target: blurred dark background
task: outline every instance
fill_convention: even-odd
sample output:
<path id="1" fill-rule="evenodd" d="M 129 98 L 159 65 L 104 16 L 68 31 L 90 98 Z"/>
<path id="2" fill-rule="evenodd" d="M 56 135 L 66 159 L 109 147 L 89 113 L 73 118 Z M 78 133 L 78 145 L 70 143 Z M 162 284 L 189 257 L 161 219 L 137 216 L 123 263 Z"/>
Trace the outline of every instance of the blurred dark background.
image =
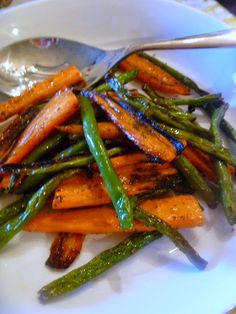
<path id="1" fill-rule="evenodd" d="M 218 2 L 234 14 L 236 15 L 236 0 L 218 0 Z"/>

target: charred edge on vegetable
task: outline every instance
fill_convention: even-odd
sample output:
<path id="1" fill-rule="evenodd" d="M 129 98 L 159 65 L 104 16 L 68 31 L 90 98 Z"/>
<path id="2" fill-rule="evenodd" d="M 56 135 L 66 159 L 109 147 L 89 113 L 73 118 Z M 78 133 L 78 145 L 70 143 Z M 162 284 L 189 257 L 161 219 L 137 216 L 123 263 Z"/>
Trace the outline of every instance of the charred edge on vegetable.
<path id="1" fill-rule="evenodd" d="M 128 104 L 122 101 L 119 101 L 112 99 L 112 101 L 116 103 L 124 109 L 128 111 L 129 113 L 137 118 L 140 123 L 145 124 L 149 124 L 153 129 L 161 134 L 166 137 L 169 141 L 175 148 L 177 152 L 177 154 L 179 154 L 183 151 L 185 147 L 182 142 L 181 142 L 171 135 L 165 130 L 160 127 L 157 122 L 149 118 L 142 112 L 138 111 L 134 108 Z M 97 93 L 98 92 L 87 91 L 83 90 L 82 92 L 81 90 L 81 94 L 91 99 L 95 102 L 96 102 L 96 96 L 103 98 L 108 104 L 111 100 L 105 96 L 105 95 Z M 154 157 L 150 157 L 150 160 L 154 162 L 163 162 L 158 158 Z"/>
<path id="2" fill-rule="evenodd" d="M 32 120 L 38 113 L 40 110 L 40 108 L 36 106 L 37 107 L 30 108 L 24 113 L 13 120 L 8 127 L 4 131 L 1 135 L 0 138 L 0 146 L 7 144 L 12 144 L 12 143 Z"/>
<path id="3" fill-rule="evenodd" d="M 182 142 L 181 142 L 166 131 L 158 126 L 158 123 L 152 119 L 146 116 L 143 112 L 139 111 L 138 111 L 127 103 L 121 102 L 117 102 L 121 107 L 137 117 L 140 122 L 143 123 L 147 123 L 151 125 L 154 130 L 155 130 L 167 138 L 170 142 L 175 148 L 177 152 L 177 154 L 179 154 L 183 151 L 185 147 Z M 122 95 L 125 95 L 125 97 L 129 96 L 128 92 L 117 78 L 112 76 L 106 75 L 105 79 L 108 84 L 113 87 L 115 91 L 120 91 Z M 107 101 L 108 99 L 103 98 Z"/>
<path id="4" fill-rule="evenodd" d="M 51 160 L 41 161 L 24 164 L 25 163 L 17 164 L 6 164 L 0 165 L 0 174 L 10 173 L 19 174 L 27 174 L 29 171 L 32 172 L 37 169 L 39 168 L 43 169 L 57 164 L 60 164 L 73 161 L 74 160 L 78 159 L 78 157 L 66 157 L 62 160 Z M 80 158 L 86 157 L 84 156 Z M 86 156 L 87 157 L 89 157 L 90 156 Z"/>
<path id="5" fill-rule="evenodd" d="M 10 124 L 3 132 L 0 136 L 0 145 L 1 149 L 0 156 L 0 162 L 4 162 L 4 161 L 8 156 L 17 140 L 18 136 L 19 136 L 38 113 L 40 109 L 39 107 L 34 107 L 36 108 L 31 108 L 29 109 L 24 113 L 20 116 L 16 117 Z"/>

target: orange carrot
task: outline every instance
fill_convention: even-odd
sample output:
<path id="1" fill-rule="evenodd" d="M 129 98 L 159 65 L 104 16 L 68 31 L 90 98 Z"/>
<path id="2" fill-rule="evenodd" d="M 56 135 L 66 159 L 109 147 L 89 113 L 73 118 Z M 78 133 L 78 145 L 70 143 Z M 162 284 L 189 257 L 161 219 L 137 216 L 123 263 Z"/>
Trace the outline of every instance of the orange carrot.
<path id="1" fill-rule="evenodd" d="M 196 168 L 208 177 L 212 182 L 216 183 L 217 180 L 215 172 L 214 165 L 213 157 L 197 148 L 195 147 L 189 146 L 185 149 L 184 153 L 187 158 L 194 164 Z M 233 166 L 228 164 L 228 168 L 231 174 L 231 175 L 235 175 L 236 171 L 236 168 Z"/>
<path id="2" fill-rule="evenodd" d="M 81 234 L 77 233 L 61 233 L 57 234 L 51 246 L 49 258 L 47 259 L 46 264 L 47 265 L 53 268 L 60 269 L 64 269 L 69 267 L 80 253 L 84 239 L 85 236 Z"/>
<path id="3" fill-rule="evenodd" d="M 14 115 L 14 114 L 21 113 L 30 107 L 46 100 L 52 97 L 55 93 L 64 88 L 75 84 L 83 80 L 81 72 L 74 66 L 72 66 L 58 73 L 44 81 L 37 84 L 30 89 L 23 92 L 20 96 L 14 97 L 0 104 L 0 121 L 3 121 L 8 118 Z"/>
<path id="4" fill-rule="evenodd" d="M 55 130 L 55 127 L 63 123 L 75 113 L 77 112 L 79 107 L 77 98 L 70 90 L 66 89 L 58 94 L 56 94 L 31 122 L 24 131 L 21 135 L 5 163 L 19 163 L 39 144 L 49 135 Z M 0 188 L 7 188 L 9 181 L 9 176 L 6 176 L 0 184 Z"/>
<path id="5" fill-rule="evenodd" d="M 150 85 L 161 92 L 174 95 L 190 95 L 190 89 L 184 85 L 162 69 L 148 60 L 136 54 L 133 54 L 119 64 L 120 68 L 125 71 L 135 69 L 139 71 L 137 78 L 141 81 Z"/>
<path id="6" fill-rule="evenodd" d="M 111 162 L 114 168 L 116 168 L 124 166 L 132 165 L 143 162 L 147 162 L 150 161 L 150 160 L 146 154 L 139 152 L 135 152 L 133 153 L 129 153 L 118 156 L 113 157 L 111 158 Z M 169 168 L 171 164 L 167 163 L 163 163 L 165 164 L 158 164 L 159 167 Z M 94 170 L 98 170 L 98 166 L 97 163 L 93 163 L 90 167 Z"/>
<path id="7" fill-rule="evenodd" d="M 213 164 L 211 160 L 207 161 L 206 160 L 203 155 L 200 154 L 198 150 L 196 150 L 190 146 L 187 146 L 184 151 L 183 153 L 198 170 L 207 177 L 213 182 L 215 183 L 217 181 L 216 176 L 214 170 Z"/>
<path id="8" fill-rule="evenodd" d="M 113 233 L 120 232 L 125 232 L 120 227 L 118 220 L 114 211 L 111 207 L 94 207 L 92 208 L 62 211 L 57 212 L 53 211 L 41 213 L 32 220 L 25 228 L 26 231 L 47 232 L 68 232 L 86 234 Z M 170 224 L 173 228 L 188 228 L 202 225 L 204 222 L 204 216 L 200 205 L 195 197 L 191 195 L 180 195 L 166 198 L 147 200 L 141 203 L 140 207 L 156 216 L 161 218 Z M 141 222 L 134 221 L 134 227 L 131 231 L 139 232 L 153 230 L 151 227 L 145 227 Z"/>
<path id="9" fill-rule="evenodd" d="M 131 114 L 120 106 L 114 101 L 108 98 L 106 100 L 102 97 L 94 93 L 91 98 L 106 111 L 113 123 L 119 127 L 123 133 L 141 149 L 146 153 L 151 156 L 161 159 L 163 161 L 170 162 L 176 157 L 177 153 L 176 149 L 168 139 L 164 136 L 152 128 L 148 123 L 140 122 L 138 118 L 135 114 Z"/>
<path id="10" fill-rule="evenodd" d="M 98 124 L 98 128 L 100 136 L 104 139 L 111 139 L 122 138 L 123 136 L 122 132 L 111 122 L 99 122 Z M 63 131 L 62 132 L 75 134 L 82 137 L 84 134 L 82 125 L 68 125 L 64 126 L 60 126 L 56 128 L 61 131 Z"/>
<path id="11" fill-rule="evenodd" d="M 19 163 L 40 143 L 51 133 L 54 131 L 55 127 L 63 123 L 78 111 L 78 99 L 70 90 L 66 89 L 58 94 L 56 94 L 31 122 L 22 134 L 17 142 L 6 163 Z"/>
<path id="12" fill-rule="evenodd" d="M 53 209 L 62 209 L 89 206 L 96 206 L 110 203 L 111 201 L 101 177 L 99 173 L 95 173 L 92 177 L 85 174 L 76 175 L 60 183 L 55 192 L 52 205 Z M 176 169 L 172 167 L 164 169 L 157 164 L 147 163 L 140 163 L 138 164 L 130 165 L 116 168 L 116 172 L 120 179 L 126 191 L 129 196 L 135 195 L 153 189 L 162 181 L 166 180 L 177 173 Z"/>

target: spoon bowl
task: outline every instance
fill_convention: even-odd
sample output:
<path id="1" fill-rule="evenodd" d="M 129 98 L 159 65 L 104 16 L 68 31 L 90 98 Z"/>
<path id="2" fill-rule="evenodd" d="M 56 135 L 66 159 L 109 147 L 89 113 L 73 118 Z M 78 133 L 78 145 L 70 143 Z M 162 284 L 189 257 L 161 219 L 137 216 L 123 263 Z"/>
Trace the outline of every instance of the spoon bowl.
<path id="1" fill-rule="evenodd" d="M 80 69 L 85 79 L 90 86 L 99 80 L 117 63 L 132 53 L 140 51 L 172 49 L 212 48 L 221 47 L 232 47 L 236 46 L 236 29 L 230 29 L 212 33 L 186 37 L 171 40 L 159 41 L 160 42 L 147 40 L 143 42 L 132 42 L 129 46 L 114 50 L 105 50 L 82 43 L 70 40 L 59 38 L 33 38 L 14 43 L 0 50 L 0 91 L 10 96 L 16 96 L 26 89 L 31 87 L 38 82 L 45 79 L 59 71 L 64 69 L 70 65 L 75 65 Z"/>

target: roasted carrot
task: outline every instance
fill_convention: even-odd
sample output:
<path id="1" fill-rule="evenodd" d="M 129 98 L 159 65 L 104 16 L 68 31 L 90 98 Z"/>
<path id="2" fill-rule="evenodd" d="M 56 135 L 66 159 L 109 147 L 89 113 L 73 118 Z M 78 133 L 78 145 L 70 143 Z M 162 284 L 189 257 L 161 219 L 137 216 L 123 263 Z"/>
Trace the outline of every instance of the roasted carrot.
<path id="1" fill-rule="evenodd" d="M 190 146 L 187 146 L 183 153 L 196 168 L 203 174 L 213 182 L 216 183 L 217 180 L 216 177 L 213 166 L 212 162 L 210 159 L 207 163 L 206 160 L 206 159 L 200 154 L 198 150 L 196 150 Z"/>
<path id="2" fill-rule="evenodd" d="M 19 115 L 16 115 L 8 126 L 9 127 L 5 128 L 3 132 L 0 132 L 0 162 L 3 162 L 7 157 L 15 142 L 16 138 L 15 136 L 12 136 L 12 134 L 15 130 L 18 125 L 20 124 L 21 118 Z"/>
<path id="3" fill-rule="evenodd" d="M 98 128 L 100 136 L 104 139 L 111 139 L 122 138 L 123 136 L 122 132 L 120 131 L 118 127 L 111 122 L 99 122 L 98 124 Z M 82 137 L 84 135 L 83 126 L 81 125 L 66 125 L 64 126 L 60 126 L 56 128 L 61 131 L 63 131 L 62 132 L 75 134 Z"/>
<path id="4" fill-rule="evenodd" d="M 30 152 L 50 134 L 54 131 L 55 127 L 63 123 L 74 114 L 78 111 L 78 99 L 70 90 L 66 89 L 58 94 L 56 94 L 31 122 L 20 137 L 6 162 L 7 163 L 18 163 L 22 161 Z"/>
<path id="5" fill-rule="evenodd" d="M 213 157 L 197 148 L 188 145 L 185 150 L 184 153 L 185 157 L 187 157 L 197 169 L 208 177 L 212 182 L 216 183 L 216 177 L 214 165 Z M 231 174 L 231 175 L 235 175 L 236 171 L 236 168 L 228 163 L 228 168 Z"/>
<path id="6" fill-rule="evenodd" d="M 118 220 L 113 208 L 107 207 L 96 207 L 84 209 L 60 211 L 52 211 L 41 213 L 37 216 L 26 226 L 25 230 L 29 231 L 46 232 L 68 232 L 86 234 L 113 233 L 118 232 L 125 232 L 120 227 Z M 175 228 L 185 228 L 199 226 L 204 223 L 204 216 L 200 205 L 195 197 L 191 195 L 180 195 L 178 196 L 168 197 L 143 201 L 140 205 L 140 207 L 164 220 Z M 139 232 L 153 230 L 151 227 L 147 227 L 140 222 L 134 221 L 134 227 L 131 231 Z"/>
<path id="7" fill-rule="evenodd" d="M 143 162 L 147 162 L 150 161 L 150 157 L 149 159 L 148 156 L 141 152 L 133 152 L 135 153 L 130 153 L 119 155 L 121 156 L 116 156 L 111 158 L 111 162 L 114 168 L 116 168 L 124 166 L 132 165 Z M 166 168 L 170 167 L 170 164 L 169 163 L 165 163 L 163 164 L 159 164 L 160 169 L 162 167 Z M 91 169 L 96 170 L 98 169 L 98 167 L 96 163 L 94 163 L 91 165 Z"/>
<path id="8" fill-rule="evenodd" d="M 46 265 L 50 266 L 51 268 L 62 269 L 68 268 L 73 262 L 80 253 L 84 239 L 85 236 L 81 234 L 77 233 L 58 233 L 52 243 L 50 251 L 50 254 L 46 262 Z"/>
<path id="9" fill-rule="evenodd" d="M 81 73 L 76 67 L 72 66 L 58 73 L 46 80 L 35 85 L 35 86 L 21 94 L 20 96 L 14 97 L 0 104 L 0 121 L 3 121 L 8 118 L 18 113 L 21 113 L 27 109 L 32 106 L 40 103 L 52 97 L 55 93 L 64 88 L 75 84 L 83 80 Z"/>
<path id="10" fill-rule="evenodd" d="M 170 162 L 176 157 L 177 153 L 176 149 L 168 139 L 157 131 L 153 129 L 151 125 L 143 121 L 139 121 L 138 113 L 134 112 L 133 114 L 123 108 L 116 102 L 108 98 L 102 96 L 96 93 L 92 93 L 85 91 L 84 93 L 86 97 L 89 97 L 105 110 L 115 125 L 120 128 L 123 133 L 141 149 L 146 153 L 151 156 L 159 159 L 163 161 Z"/>
<path id="11" fill-rule="evenodd" d="M 119 64 L 120 68 L 125 71 L 135 69 L 139 71 L 137 78 L 141 81 L 150 85 L 159 91 L 165 93 L 175 95 L 189 95 L 191 90 L 187 87 L 168 73 L 150 61 L 136 54 L 133 54 Z"/>
<path id="12" fill-rule="evenodd" d="M 68 89 L 56 94 L 31 122 L 24 131 L 18 140 L 16 144 L 5 163 L 19 163 L 39 144 L 49 135 L 55 130 L 55 127 L 63 123 L 75 113 L 78 111 L 79 106 L 77 97 Z M 7 188 L 9 181 L 9 177 L 5 177 L 0 184 L 0 188 Z"/>
<path id="13" fill-rule="evenodd" d="M 91 176 L 84 174 L 74 176 L 67 180 L 64 180 L 57 188 L 55 192 L 52 207 L 55 209 L 62 209 L 89 206 L 97 206 L 110 203 L 111 201 L 101 177 L 97 172 Z M 170 167 L 165 169 L 158 164 L 146 163 L 140 163 L 138 164 L 130 165 L 117 168 L 115 170 L 123 185 L 125 190 L 129 196 L 136 195 L 146 191 L 154 189 L 159 183 L 169 179 L 177 174 L 176 168 Z"/>
<path id="14" fill-rule="evenodd" d="M 0 130 L 0 162 L 3 163 L 7 158 L 17 139 L 27 126 L 34 118 L 38 113 L 40 110 L 41 106 L 35 106 L 31 108 L 30 108 L 20 115 L 18 114 L 13 117 L 12 117 L 11 121 L 8 125 L 3 131 L 2 133 Z"/>

